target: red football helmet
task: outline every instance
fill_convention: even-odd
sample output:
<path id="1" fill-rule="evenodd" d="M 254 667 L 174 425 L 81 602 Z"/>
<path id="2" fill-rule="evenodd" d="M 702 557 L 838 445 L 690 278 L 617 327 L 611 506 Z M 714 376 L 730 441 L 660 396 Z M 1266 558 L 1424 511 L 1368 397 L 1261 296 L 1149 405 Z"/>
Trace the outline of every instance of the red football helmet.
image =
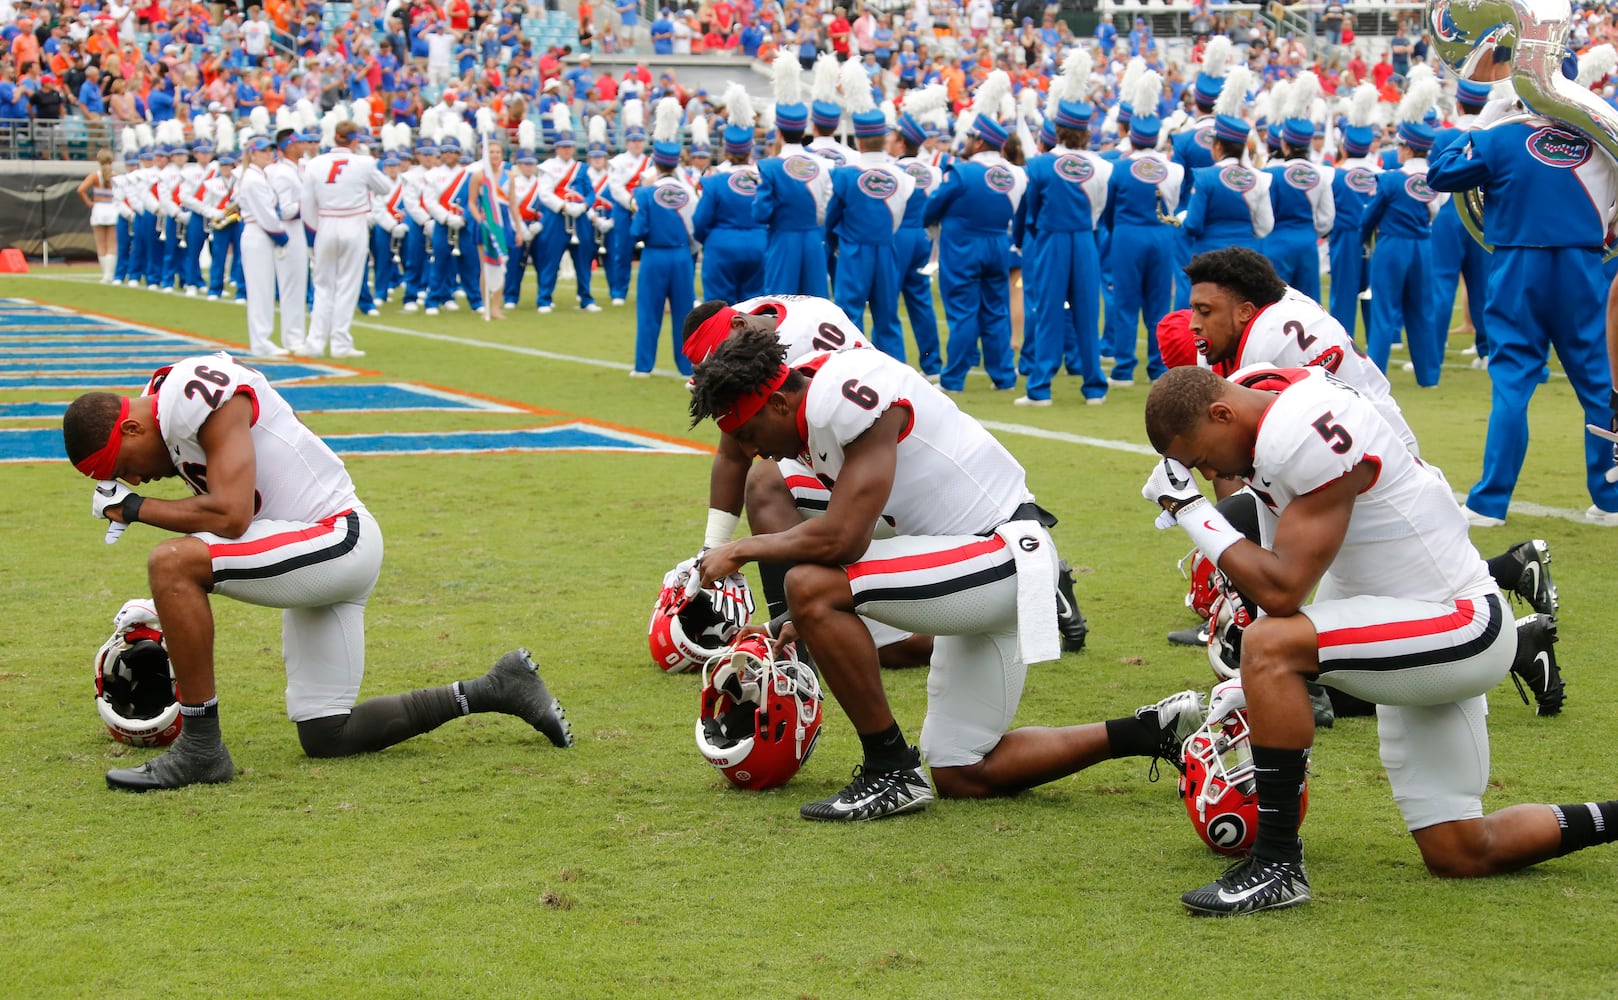
<path id="1" fill-rule="evenodd" d="M 1182 574 L 1188 576 L 1190 583 L 1185 601 L 1187 606 L 1196 612 L 1204 621 L 1212 619 L 1214 603 L 1222 589 L 1221 574 L 1214 563 L 1203 555 L 1199 549 L 1193 549 L 1179 564 Z"/>
<path id="2" fill-rule="evenodd" d="M 149 600 L 128 600 L 114 618 L 114 632 L 93 657 L 97 712 L 113 739 L 132 746 L 146 747 L 167 746 L 177 738 L 181 729 L 178 694 L 155 608 Z"/>
<path id="3" fill-rule="evenodd" d="M 702 755 L 736 787 L 745 790 L 763 790 L 778 787 L 791 779 L 808 759 L 817 742 L 822 719 L 823 696 L 815 672 L 798 660 L 792 646 L 778 644 L 764 635 L 752 634 L 738 638 L 730 647 L 704 664 L 699 718 L 695 726 L 695 740 Z"/>
<path id="4" fill-rule="evenodd" d="M 1234 708 L 1221 718 L 1212 717 L 1186 740 L 1183 749 L 1184 768 L 1180 780 L 1180 793 L 1191 821 L 1200 838 L 1217 853 L 1232 856 L 1246 856 L 1257 837 L 1258 808 L 1254 770 L 1244 709 Z M 1308 791 L 1305 781 L 1299 812 L 1300 826 L 1307 809 Z M 1217 695 L 1213 711 L 1220 711 Z"/>
<path id="5" fill-rule="evenodd" d="M 1207 654 L 1213 673 L 1222 680 L 1230 680 L 1240 676 L 1241 637 L 1245 628 L 1252 623 L 1253 618 L 1243 599 L 1221 590 L 1214 598 L 1211 608 Z"/>
<path id="6" fill-rule="evenodd" d="M 653 661 L 665 672 L 680 673 L 698 670 L 711 657 L 724 651 L 739 630 L 740 623 L 724 615 L 714 602 L 715 590 L 704 589 L 688 595 L 688 577 L 695 560 L 688 560 L 666 575 L 649 621 L 648 632 L 650 651 Z M 751 596 L 746 594 L 746 582 L 736 576 L 744 600 L 751 606 Z"/>

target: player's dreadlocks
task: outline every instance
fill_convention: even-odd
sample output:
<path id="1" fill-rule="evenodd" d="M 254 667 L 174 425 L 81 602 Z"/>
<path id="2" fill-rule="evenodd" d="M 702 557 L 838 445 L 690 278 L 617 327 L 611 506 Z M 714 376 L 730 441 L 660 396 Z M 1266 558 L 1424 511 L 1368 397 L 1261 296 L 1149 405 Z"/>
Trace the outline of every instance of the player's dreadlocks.
<path id="1" fill-rule="evenodd" d="M 695 366 L 690 401 L 691 426 L 695 427 L 705 419 L 724 413 L 740 398 L 756 391 L 776 375 L 784 362 L 786 348 L 780 342 L 776 333 L 770 330 L 745 329 L 728 336 L 707 360 Z M 801 387 L 803 377 L 794 371 L 781 389 L 793 390 Z"/>
<path id="2" fill-rule="evenodd" d="M 64 444 L 68 459 L 75 465 L 96 452 L 106 445 L 119 416 L 121 399 L 118 395 L 106 392 L 92 392 L 81 395 L 70 404 L 63 418 Z"/>
<path id="3" fill-rule="evenodd" d="M 1146 429 L 1152 445 L 1161 455 L 1175 438 L 1193 430 L 1207 417 L 1208 407 L 1230 388 L 1230 383 L 1209 370 L 1194 366 L 1186 366 L 1172 369 L 1153 383 L 1145 408 Z"/>
<path id="4" fill-rule="evenodd" d="M 1233 246 L 1199 254 L 1184 268 L 1192 284 L 1209 283 L 1222 287 L 1242 301 L 1250 302 L 1259 307 L 1270 305 L 1282 299 L 1287 287 L 1278 275 L 1269 259 L 1253 250 L 1243 247 Z"/>

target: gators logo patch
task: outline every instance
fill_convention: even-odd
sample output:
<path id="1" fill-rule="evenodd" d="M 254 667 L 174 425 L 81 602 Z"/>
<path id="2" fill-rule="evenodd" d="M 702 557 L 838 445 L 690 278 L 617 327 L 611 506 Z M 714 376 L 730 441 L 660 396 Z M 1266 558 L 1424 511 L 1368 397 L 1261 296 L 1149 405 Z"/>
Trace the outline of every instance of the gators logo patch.
<path id="1" fill-rule="evenodd" d="M 1160 161 L 1153 158 L 1140 158 L 1132 161 L 1130 169 L 1131 175 L 1136 179 L 1144 183 L 1154 185 L 1159 184 L 1167 178 L 1169 173 L 1167 166 Z"/>
<path id="2" fill-rule="evenodd" d="M 1570 169 L 1583 165 L 1592 155 L 1590 140 L 1583 135 L 1553 126 L 1546 126 L 1535 131 L 1526 141 L 1527 151 L 1538 161 L 1552 167 Z"/>
<path id="3" fill-rule="evenodd" d="M 1428 185 L 1424 175 L 1411 175 L 1406 180 L 1404 186 L 1406 192 L 1412 199 L 1424 203 L 1431 203 L 1438 196 Z"/>
<path id="4" fill-rule="evenodd" d="M 1232 165 L 1221 169 L 1219 176 L 1221 183 L 1229 189 L 1243 194 L 1254 189 L 1257 183 L 1257 179 L 1253 171 L 1238 165 Z"/>
<path id="5" fill-rule="evenodd" d="M 869 170 L 861 173 L 857 181 L 857 187 L 861 192 L 869 197 L 879 200 L 886 200 L 894 195 L 898 189 L 898 180 L 885 171 L 877 170 Z"/>
<path id="6" fill-rule="evenodd" d="M 806 183 L 813 180 L 821 174 L 821 168 L 818 158 L 800 155 L 796 155 L 786 159 L 783 163 L 783 170 L 792 178 Z"/>
<path id="7" fill-rule="evenodd" d="M 1003 194 L 1011 192 L 1015 185 L 1015 177 L 1011 170 L 1005 166 L 997 164 L 986 171 L 985 176 L 985 182 L 990 189 Z"/>
<path id="8" fill-rule="evenodd" d="M 751 171 L 736 171 L 729 174 L 728 185 L 734 192 L 747 197 L 755 196 L 759 183 L 759 177 Z"/>
<path id="9" fill-rule="evenodd" d="M 1288 166 L 1284 171 L 1283 176 L 1287 184 L 1296 189 L 1306 191 L 1311 190 L 1318 186 L 1320 179 L 1318 172 L 1310 165 L 1302 163 L 1297 163 Z"/>
<path id="10" fill-rule="evenodd" d="M 1344 172 L 1344 183 L 1350 190 L 1363 195 L 1373 195 L 1377 187 L 1376 173 L 1368 168 L 1360 167 L 1354 167 Z"/>
<path id="11" fill-rule="evenodd" d="M 846 165 L 846 157 L 839 151 L 831 147 L 817 147 L 810 150 L 815 155 L 832 162 L 838 166 L 842 166 Z"/>
<path id="12" fill-rule="evenodd" d="M 652 198 L 661 207 L 672 210 L 678 210 L 686 206 L 690 200 L 690 196 L 686 188 L 678 184 L 665 184 L 656 187 Z"/>
<path id="13" fill-rule="evenodd" d="M 925 165 L 913 161 L 903 165 L 903 169 L 916 181 L 917 189 L 925 193 L 930 192 L 933 184 L 933 174 Z"/>
<path id="14" fill-rule="evenodd" d="M 1206 150 L 1212 151 L 1214 136 L 1214 130 L 1211 128 L 1197 128 L 1193 134 L 1193 140 L 1196 145 Z"/>
<path id="15" fill-rule="evenodd" d="M 1094 176 L 1095 172 L 1093 165 L 1085 158 L 1074 155 L 1062 155 L 1056 159 L 1054 166 L 1055 173 L 1064 180 L 1073 183 L 1083 183 L 1088 181 Z"/>

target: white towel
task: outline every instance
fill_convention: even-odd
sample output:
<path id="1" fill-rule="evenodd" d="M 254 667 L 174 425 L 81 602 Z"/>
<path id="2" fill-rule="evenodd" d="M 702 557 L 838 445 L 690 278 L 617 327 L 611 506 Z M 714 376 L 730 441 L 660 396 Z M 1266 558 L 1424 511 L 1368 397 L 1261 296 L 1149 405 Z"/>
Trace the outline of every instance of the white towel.
<path id="1" fill-rule="evenodd" d="M 1056 604 L 1057 569 L 1058 559 L 1055 546 L 1047 531 L 1037 520 L 1009 521 L 996 529 L 995 534 L 1004 540 L 1013 554 L 1016 569 L 1019 652 L 1024 663 L 1028 664 L 1058 659 L 1061 653 Z"/>

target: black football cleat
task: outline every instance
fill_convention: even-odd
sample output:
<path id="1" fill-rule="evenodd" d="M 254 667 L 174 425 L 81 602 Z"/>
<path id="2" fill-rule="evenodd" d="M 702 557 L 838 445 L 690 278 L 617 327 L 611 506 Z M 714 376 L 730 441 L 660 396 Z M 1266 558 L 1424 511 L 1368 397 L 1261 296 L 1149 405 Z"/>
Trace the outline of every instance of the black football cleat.
<path id="1" fill-rule="evenodd" d="M 935 798 L 934 790 L 924 773 L 919 754 L 912 748 L 915 765 L 888 772 L 868 772 L 861 766 L 855 768 L 851 782 L 836 795 L 800 806 L 800 815 L 806 819 L 823 821 L 848 822 L 871 820 L 924 810 Z"/>
<path id="2" fill-rule="evenodd" d="M 1231 916 L 1290 907 L 1306 902 L 1311 898 L 1306 873 L 1301 862 L 1272 861 L 1249 856 L 1234 864 L 1215 882 L 1184 894 L 1181 900 L 1193 916 Z"/>
<path id="3" fill-rule="evenodd" d="M 1159 730 L 1159 745 L 1152 764 L 1151 778 L 1156 781 L 1156 759 L 1166 760 L 1180 772 L 1184 773 L 1183 748 L 1185 740 L 1201 726 L 1207 714 L 1196 691 L 1188 689 L 1169 696 L 1153 704 L 1144 706 L 1136 710 L 1133 717 Z"/>
<path id="4" fill-rule="evenodd" d="M 1556 616 L 1559 606 L 1558 594 L 1548 567 L 1551 558 L 1547 543 L 1540 538 L 1520 543 L 1506 553 L 1519 561 L 1522 567 L 1522 573 L 1513 591 L 1514 596 L 1522 598 L 1539 615 Z"/>
<path id="5" fill-rule="evenodd" d="M 1087 621 L 1076 601 L 1073 576 L 1070 566 L 1065 560 L 1060 562 L 1057 591 L 1058 623 L 1063 652 L 1078 652 L 1084 649 L 1088 631 Z"/>
<path id="6" fill-rule="evenodd" d="M 182 728 L 181 735 L 168 751 L 134 768 L 109 770 L 105 776 L 109 789 L 136 792 L 173 789 L 195 784 L 215 784 L 230 782 L 234 776 L 233 760 L 222 742 L 188 739 L 188 732 Z"/>
<path id="7" fill-rule="evenodd" d="M 483 678 L 488 685 L 488 696 L 494 710 L 520 717 L 546 736 L 554 746 L 564 748 L 575 745 L 571 729 L 562 706 L 551 694 L 539 674 L 537 666 L 527 648 L 519 648 L 503 655 Z"/>
<path id="8" fill-rule="evenodd" d="M 1170 644 L 1191 647 L 1204 648 L 1209 644 L 1210 624 L 1206 621 L 1198 625 L 1168 633 L 1167 638 Z"/>
<path id="9" fill-rule="evenodd" d="M 1536 614 L 1517 620 L 1518 647 L 1511 669 L 1511 676 L 1525 704 L 1530 704 L 1528 692 L 1532 692 L 1536 716 L 1559 715 L 1565 702 L 1565 686 L 1554 652 L 1554 645 L 1558 640 L 1556 618 L 1543 614 Z"/>

